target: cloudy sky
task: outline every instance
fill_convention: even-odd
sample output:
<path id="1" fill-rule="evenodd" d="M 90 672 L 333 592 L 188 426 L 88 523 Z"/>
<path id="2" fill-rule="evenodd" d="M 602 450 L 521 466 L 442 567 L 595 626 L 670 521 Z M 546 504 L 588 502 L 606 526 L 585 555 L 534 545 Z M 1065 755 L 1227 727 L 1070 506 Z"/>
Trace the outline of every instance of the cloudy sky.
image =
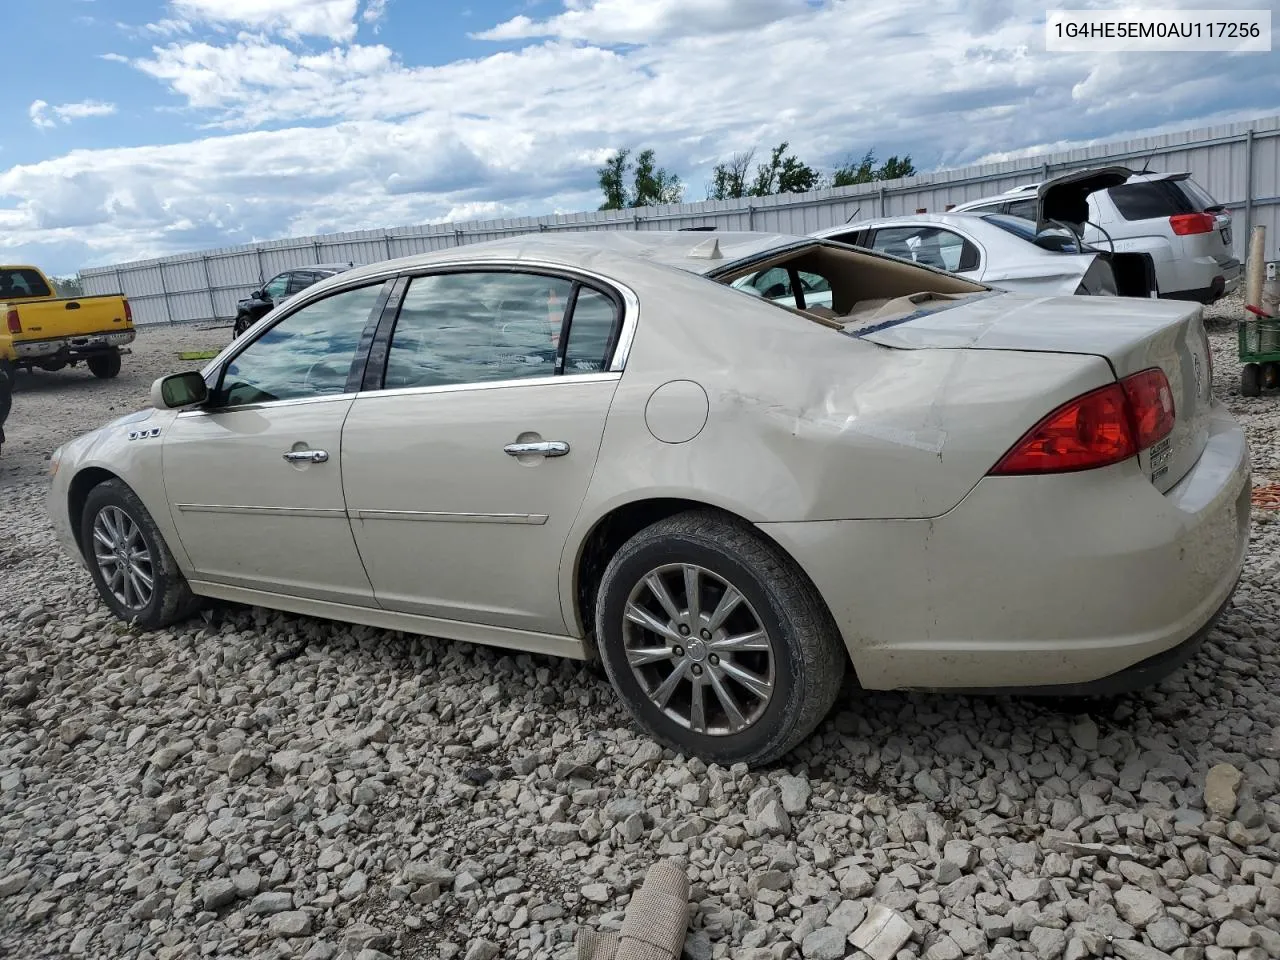
<path id="1" fill-rule="evenodd" d="M 689 184 L 686 199 L 703 199 L 711 167 L 735 152 L 788 139 L 803 159 L 826 169 L 853 153 L 910 153 L 922 172 L 1018 151 L 1280 113 L 1280 54 L 1046 54 L 1042 0 L 200 0 L 4 0 L 4 92 L 0 130 L 0 260 L 34 262 L 53 272 L 259 239 L 444 220 L 594 209 L 600 203 L 593 170 L 613 148 L 649 146 Z M 1233 0 L 1232 6 L 1272 6 L 1261 0 Z M 1204 0 L 1158 5 L 1206 8 Z M 1074 0 L 1069 8 L 1117 5 Z"/>

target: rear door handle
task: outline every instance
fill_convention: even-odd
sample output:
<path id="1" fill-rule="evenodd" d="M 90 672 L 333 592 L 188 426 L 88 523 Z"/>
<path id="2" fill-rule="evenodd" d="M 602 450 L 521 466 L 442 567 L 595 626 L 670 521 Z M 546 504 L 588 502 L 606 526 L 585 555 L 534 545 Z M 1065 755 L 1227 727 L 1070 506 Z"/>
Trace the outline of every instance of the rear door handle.
<path id="1" fill-rule="evenodd" d="M 540 455 L 544 457 L 560 457 L 569 453 L 570 449 L 568 442 L 556 441 L 541 441 L 537 442 L 517 443 L 508 444 L 504 448 L 504 452 L 514 457 L 533 455 Z"/>
<path id="2" fill-rule="evenodd" d="M 300 450 L 298 451 L 291 451 L 283 454 L 283 459 L 288 462 L 293 463 L 321 463 L 326 462 L 329 458 L 329 454 L 323 450 Z"/>

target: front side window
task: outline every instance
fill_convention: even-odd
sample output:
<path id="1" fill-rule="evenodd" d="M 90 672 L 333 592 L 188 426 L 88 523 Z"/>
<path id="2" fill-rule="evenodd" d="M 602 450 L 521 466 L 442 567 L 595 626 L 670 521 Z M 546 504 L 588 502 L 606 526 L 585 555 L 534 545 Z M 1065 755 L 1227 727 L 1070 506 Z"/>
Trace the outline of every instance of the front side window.
<path id="1" fill-rule="evenodd" d="M 359 351 L 362 334 L 384 285 L 376 284 L 342 292 L 311 303 L 275 324 L 234 357 L 226 367 L 214 396 L 214 406 L 233 406 L 282 400 L 310 398 L 345 393 Z"/>
<path id="2" fill-rule="evenodd" d="M 297 271 L 292 274 L 286 293 L 291 295 L 301 291 L 312 285 L 318 279 L 317 275 L 311 272 L 303 271 Z"/>
<path id="3" fill-rule="evenodd" d="M 969 270 L 977 268 L 978 258 L 977 248 L 958 234 L 930 226 L 890 228 L 876 231 L 871 249 L 947 271 Z"/>
<path id="4" fill-rule="evenodd" d="M 274 278 L 263 288 L 265 293 L 266 299 L 274 301 L 279 300 L 285 296 L 291 275 L 290 273 L 282 273 Z"/>

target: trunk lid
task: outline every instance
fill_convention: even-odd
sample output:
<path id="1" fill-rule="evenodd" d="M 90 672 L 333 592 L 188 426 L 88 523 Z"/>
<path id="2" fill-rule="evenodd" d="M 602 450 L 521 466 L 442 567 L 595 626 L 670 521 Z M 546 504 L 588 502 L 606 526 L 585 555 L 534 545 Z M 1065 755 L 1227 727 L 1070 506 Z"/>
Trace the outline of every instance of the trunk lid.
<path id="1" fill-rule="evenodd" d="M 1118 380 L 1157 365 L 1165 374 L 1174 398 L 1175 424 L 1171 434 L 1139 455 L 1140 463 L 1156 487 L 1164 492 L 1178 482 L 1198 459 L 1208 437 L 1211 390 L 1208 343 L 1200 305 L 1182 301 L 1113 297 L 1038 297 L 996 292 L 954 299 L 934 299 L 896 317 L 884 311 L 860 324 L 845 324 L 845 334 L 896 349 L 976 349 L 1092 355 L 1107 359 Z"/>
<path id="2" fill-rule="evenodd" d="M 1087 198 L 1091 193 L 1126 183 L 1133 173 L 1128 167 L 1110 166 L 1075 171 L 1047 180 L 1039 185 L 1036 192 L 1036 215 L 1038 230 L 1043 230 L 1057 223 L 1065 223 L 1071 226 L 1077 234 L 1082 233 L 1089 217 Z"/>

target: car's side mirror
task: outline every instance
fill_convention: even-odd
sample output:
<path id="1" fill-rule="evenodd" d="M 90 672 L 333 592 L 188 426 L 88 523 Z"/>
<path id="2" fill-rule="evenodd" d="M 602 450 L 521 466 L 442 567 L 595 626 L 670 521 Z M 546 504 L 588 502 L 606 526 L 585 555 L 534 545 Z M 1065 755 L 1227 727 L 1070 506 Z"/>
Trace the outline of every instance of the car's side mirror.
<path id="1" fill-rule="evenodd" d="M 250 296 L 254 299 L 263 300 L 268 299 L 266 294 L 265 289 L 260 289 L 252 292 Z"/>
<path id="2" fill-rule="evenodd" d="M 151 390 L 151 399 L 154 406 L 159 409 L 174 409 L 202 403 L 208 398 L 208 387 L 202 375 L 194 370 L 186 372 L 162 377 L 154 381 Z"/>

